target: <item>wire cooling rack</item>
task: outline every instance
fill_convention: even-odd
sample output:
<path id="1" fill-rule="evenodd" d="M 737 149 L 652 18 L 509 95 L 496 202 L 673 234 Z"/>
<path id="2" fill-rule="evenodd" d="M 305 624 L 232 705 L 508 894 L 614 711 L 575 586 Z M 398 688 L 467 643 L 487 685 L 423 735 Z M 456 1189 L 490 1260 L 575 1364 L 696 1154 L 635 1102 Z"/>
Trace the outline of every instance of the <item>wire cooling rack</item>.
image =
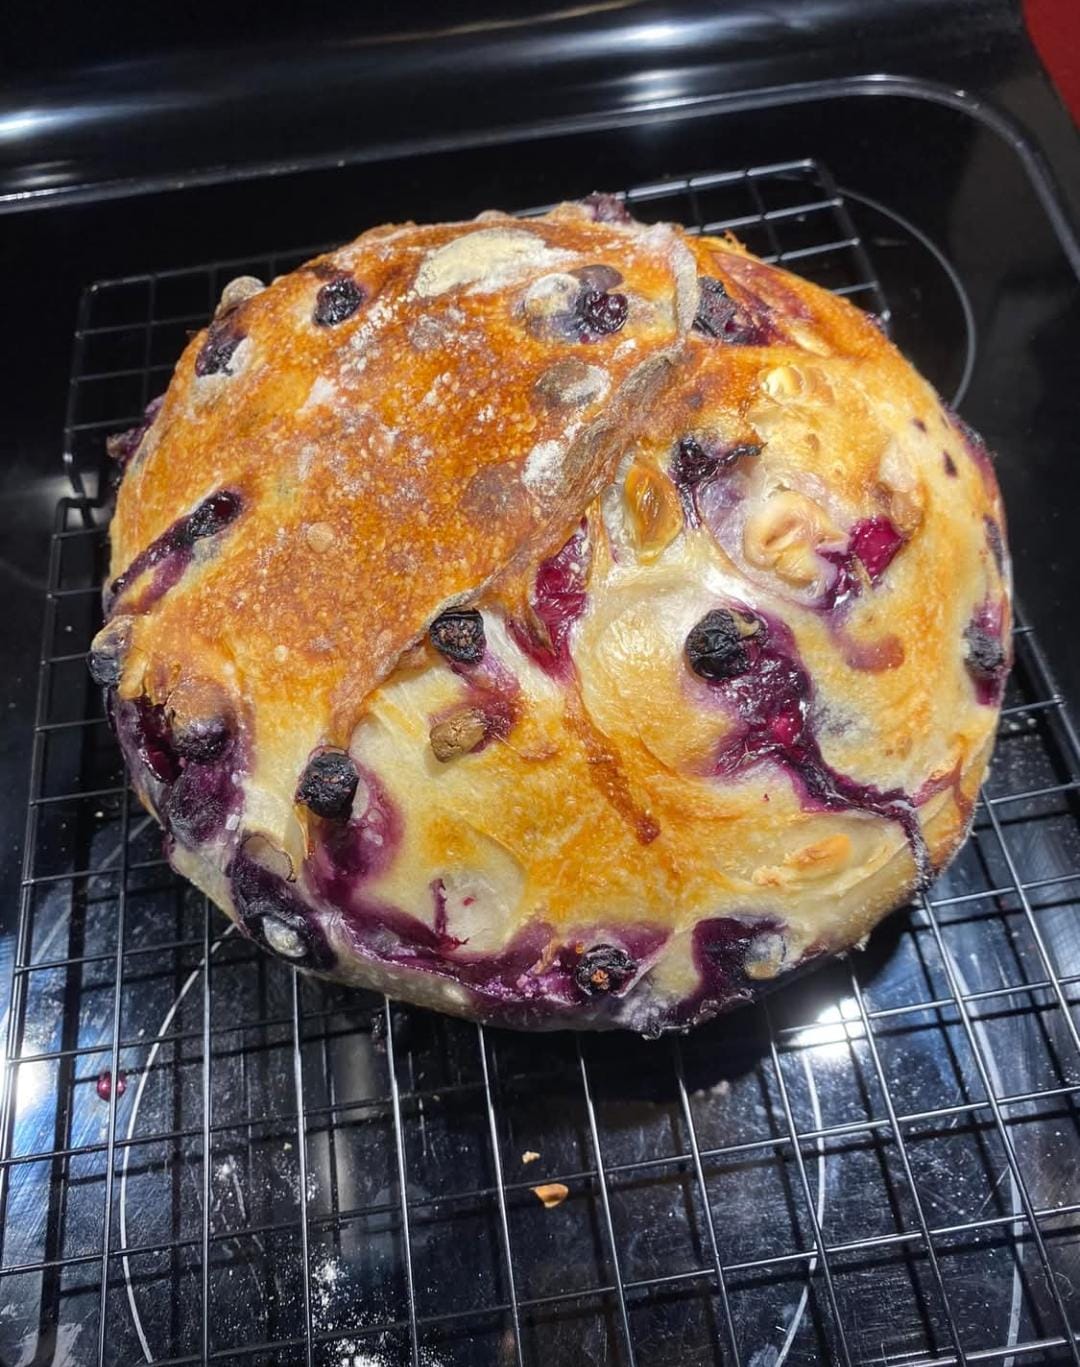
<path id="1" fill-rule="evenodd" d="M 82 301 L 64 451 L 77 493 L 60 501 L 52 540 L 21 899 L 0 1099 L 0 1362 L 11 1364 L 239 1363 L 438 1367 L 454 1364 L 849 1364 L 1080 1362 L 1073 1326 L 1080 1282 L 1080 1036 L 1077 1028 L 1080 747 L 1033 636 L 1021 627 L 998 747 L 967 848 L 925 897 L 877 930 L 868 948 L 682 1040 L 518 1035 L 476 1027 L 307 980 L 255 950 L 164 864 L 156 829 L 131 796 L 85 663 L 106 562 L 102 437 L 135 421 L 229 277 L 287 270 L 301 254 L 136 277 L 91 287 Z M 888 322 L 888 307 L 841 198 L 819 165 L 802 162 L 636 189 L 628 194 L 637 215 L 735 229 L 750 246 L 852 296 Z M 548 1210 L 531 1188 L 561 1182 L 567 1197 Z"/>

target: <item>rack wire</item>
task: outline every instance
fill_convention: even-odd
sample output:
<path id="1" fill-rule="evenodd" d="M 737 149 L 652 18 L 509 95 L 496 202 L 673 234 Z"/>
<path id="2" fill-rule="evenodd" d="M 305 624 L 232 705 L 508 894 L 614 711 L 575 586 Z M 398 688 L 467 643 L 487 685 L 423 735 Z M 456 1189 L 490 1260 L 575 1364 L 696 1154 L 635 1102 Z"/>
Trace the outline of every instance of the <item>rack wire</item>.
<path id="1" fill-rule="evenodd" d="M 6 1363 L 284 1363 L 433 1367 L 455 1364 L 905 1364 L 1080 1362 L 1074 1325 L 1080 1260 L 1080 1036 L 1077 1029 L 1080 745 L 1033 634 L 1021 626 L 998 747 L 967 848 L 932 890 L 876 932 L 868 950 L 778 992 L 769 1003 L 668 1042 L 517 1035 L 465 1024 L 305 979 L 231 933 L 225 919 L 167 869 L 154 827 L 130 795 L 84 657 L 97 623 L 106 552 L 103 435 L 131 424 L 165 382 L 188 329 L 202 325 L 226 280 L 241 272 L 271 277 L 311 252 L 131 277 L 90 287 L 80 305 L 65 443 L 74 494 L 59 501 L 52 540 L 22 884 L 0 1098 L 0 1360 Z M 841 196 L 821 166 L 804 161 L 635 188 L 626 194 L 636 215 L 735 231 L 765 258 L 786 261 L 890 321 L 888 306 Z M 568 1189 L 563 1204 L 547 1210 L 531 1188 L 556 1181 Z"/>

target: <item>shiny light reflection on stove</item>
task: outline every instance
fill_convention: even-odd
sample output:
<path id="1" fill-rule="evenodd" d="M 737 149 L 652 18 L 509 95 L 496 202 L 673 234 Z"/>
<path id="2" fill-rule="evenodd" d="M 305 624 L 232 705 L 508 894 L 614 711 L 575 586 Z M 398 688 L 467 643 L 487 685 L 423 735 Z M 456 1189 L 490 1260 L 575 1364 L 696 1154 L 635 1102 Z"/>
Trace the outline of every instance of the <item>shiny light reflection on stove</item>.
<path id="1" fill-rule="evenodd" d="M 847 996 L 823 1009 L 813 1024 L 803 1028 L 795 1034 L 793 1042 L 796 1047 L 814 1049 L 816 1059 L 840 1059 L 848 1056 L 851 1043 L 863 1037 L 864 1032 L 857 1005 L 853 997 Z"/>
<path id="2" fill-rule="evenodd" d="M 50 1064 L 45 1061 L 20 1063 L 18 1074 L 17 1097 L 19 1115 L 21 1120 L 26 1118 L 28 1112 L 36 1108 L 44 1098 L 50 1083 L 51 1073 Z"/>

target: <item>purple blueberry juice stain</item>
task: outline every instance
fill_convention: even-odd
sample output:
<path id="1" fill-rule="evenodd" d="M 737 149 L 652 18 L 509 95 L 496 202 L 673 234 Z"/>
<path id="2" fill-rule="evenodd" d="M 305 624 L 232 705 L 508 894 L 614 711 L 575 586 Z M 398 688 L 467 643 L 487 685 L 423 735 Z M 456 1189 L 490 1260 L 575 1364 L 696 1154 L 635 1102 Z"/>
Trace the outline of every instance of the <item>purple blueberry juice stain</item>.
<path id="1" fill-rule="evenodd" d="M 486 650 L 477 668 L 454 662 L 452 669 L 466 685 L 466 705 L 484 715 L 485 735 L 474 753 L 481 751 L 493 740 L 505 740 L 509 735 L 520 714 L 520 683 L 513 673 L 490 651 Z M 460 704 L 456 704 L 441 716 L 431 718 L 434 723 L 460 710 Z"/>
<path id="2" fill-rule="evenodd" d="M 152 581 L 131 610 L 145 613 L 178 581 L 191 563 L 198 542 L 217 535 L 228 527 L 241 514 L 243 503 L 240 495 L 233 490 L 223 489 L 205 499 L 190 513 L 179 519 L 134 558 L 125 571 L 110 583 L 105 592 L 106 614 L 111 615 L 124 592 L 147 571 L 154 571 Z"/>
<path id="3" fill-rule="evenodd" d="M 681 1009 L 692 1015 L 700 1013 L 703 1007 L 717 1008 L 751 1000 L 755 994 L 754 984 L 745 972 L 747 960 L 755 940 L 761 935 L 780 936 L 783 930 L 782 924 L 773 918 L 757 917 L 743 919 L 729 915 L 698 921 L 692 933 L 692 958 L 700 976 L 700 988 L 697 997 L 683 1004 Z"/>
<path id="4" fill-rule="evenodd" d="M 832 811 L 861 811 L 899 824 L 909 843 L 921 885 L 928 881 L 931 873 L 930 860 L 912 800 L 900 789 L 883 790 L 859 782 L 833 769 L 823 758 L 810 715 L 814 691 L 809 675 L 799 660 L 789 628 L 774 619 L 756 613 L 761 629 L 743 641 L 748 667 L 740 674 L 706 684 L 739 722 L 734 734 L 724 739 L 714 759 L 714 773 L 720 777 L 735 778 L 766 761 L 781 765 L 787 772 L 805 810 Z M 740 615 L 755 616 L 749 610 L 739 607 Z"/>
<path id="5" fill-rule="evenodd" d="M 616 928 L 589 926 L 558 931 L 544 922 L 534 922 L 522 928 L 501 951 L 495 954 L 454 953 L 452 960 L 430 965 L 438 972 L 454 978 L 474 994 L 474 1004 L 490 1022 L 523 1028 L 553 1022 L 563 1013 L 579 1020 L 582 1007 L 588 1005 L 597 1018 L 614 1015 L 623 999 L 641 979 L 669 938 L 669 932 L 643 923 L 633 923 Z"/>
<path id="6" fill-rule="evenodd" d="M 942 450 L 943 465 L 947 476 L 951 478 L 956 478 L 958 473 L 956 465 L 951 455 L 947 450 Z"/>
<path id="7" fill-rule="evenodd" d="M 914 417 L 912 420 L 913 427 L 922 434 L 926 434 L 927 428 L 925 421 L 919 417 Z"/>
<path id="8" fill-rule="evenodd" d="M 552 929 L 542 922 L 533 922 L 521 929 L 498 953 L 474 953 L 467 950 L 467 942 L 448 933 L 445 886 L 440 878 L 432 882 L 433 924 L 364 893 L 363 883 L 370 875 L 370 867 L 362 863 L 358 872 L 348 872 L 339 861 L 334 872 L 327 878 L 325 866 L 315 871 L 313 881 L 318 893 L 340 910 L 342 926 L 355 953 L 374 962 L 418 970 L 453 979 L 475 992 L 480 1000 L 509 1008 L 535 999 L 540 1007 L 553 1005 L 552 977 L 531 973 L 551 941 Z M 569 1004 L 571 997 L 568 985 L 560 1002 Z M 569 983 L 569 970 L 561 976 Z"/>
<path id="9" fill-rule="evenodd" d="M 162 394 L 151 400 L 145 408 L 143 418 L 136 426 L 105 438 L 107 455 L 119 466 L 120 472 L 124 472 L 159 413 L 166 395 Z"/>
<path id="10" fill-rule="evenodd" d="M 334 966 L 335 958 L 315 915 L 288 882 L 250 857 L 241 845 L 228 869 L 231 894 L 241 928 L 245 934 L 271 951 L 298 965 L 328 972 Z"/>
<path id="11" fill-rule="evenodd" d="M 904 539 L 889 519 L 883 516 L 875 516 L 855 523 L 850 532 L 849 550 L 864 566 L 872 583 L 877 584 L 904 543 Z"/>
<path id="12" fill-rule="evenodd" d="M 888 517 L 875 516 L 856 522 L 849 532 L 847 546 L 835 549 L 819 549 L 817 554 L 832 570 L 832 578 L 815 600 L 799 597 L 796 601 L 821 613 L 850 667 L 868 672 L 880 672 L 898 667 L 906 657 L 902 639 L 889 632 L 872 642 L 856 641 L 845 631 L 845 608 L 864 591 L 867 580 L 876 587 L 905 541 Z M 758 447 L 731 447 L 728 463 L 718 468 L 725 478 L 715 478 L 706 472 L 712 467 L 698 456 L 699 444 L 694 442 L 688 462 L 681 442 L 672 465 L 672 477 L 680 491 L 689 524 L 695 526 L 697 517 L 738 564 L 740 557 L 738 507 L 745 501 L 747 485 L 740 475 L 739 462 L 745 454 L 756 454 Z"/>
<path id="13" fill-rule="evenodd" d="M 964 632 L 964 662 L 975 689 L 977 701 L 983 706 L 996 706 L 1000 704 L 1011 662 L 1004 638 L 1004 606 L 988 599 L 976 609 Z"/>
<path id="14" fill-rule="evenodd" d="M 345 830 L 329 823 L 319 828 L 304 873 L 316 897 L 335 908 L 354 953 L 377 964 L 388 964 L 431 973 L 457 982 L 474 994 L 473 1007 L 489 1020 L 511 1025 L 543 1024 L 562 1012 L 578 1011 L 583 1001 L 594 997 L 598 1014 L 613 1010 L 620 996 L 646 971 L 669 937 L 669 931 L 645 924 L 620 925 L 612 944 L 612 928 L 589 925 L 560 933 L 541 919 L 528 922 L 497 952 L 470 952 L 467 940 L 453 934 L 449 924 L 445 879 L 436 877 L 430 885 L 432 904 L 431 922 L 381 901 L 364 886 L 389 867 L 399 850 L 403 828 L 401 817 L 374 774 L 364 769 L 361 776 L 370 800 L 362 817 L 353 819 Z M 281 895 L 283 884 L 250 860 L 246 872 L 241 853 L 231 869 L 234 900 L 246 928 L 258 938 L 255 922 L 272 909 L 267 894 Z M 609 992 L 597 987 L 586 993 L 581 986 L 582 965 L 599 950 L 604 950 Z M 295 896 L 284 886 L 285 897 Z"/>
<path id="15" fill-rule="evenodd" d="M 860 593 L 862 585 L 855 557 L 849 548 L 841 550 L 818 550 L 817 554 L 835 568 L 831 581 L 820 596 L 815 605 L 818 609 L 830 614 L 842 608 Z"/>
<path id="16" fill-rule="evenodd" d="M 402 818 L 377 776 L 370 770 L 352 761 L 357 776 L 358 790 L 362 784 L 364 803 L 362 811 L 358 800 L 352 803 L 352 814 L 347 821 L 325 820 L 311 832 L 312 847 L 307 864 L 313 885 L 320 896 L 347 913 L 363 883 L 380 874 L 388 867 L 399 849 L 403 828 Z"/>
<path id="17" fill-rule="evenodd" d="M 757 458 L 763 448 L 760 444 L 745 443 L 726 446 L 694 435 L 686 435 L 677 443 L 669 468 L 669 473 L 679 495 L 687 524 L 692 527 L 699 526 L 702 519 L 698 501 L 698 492 L 717 476 L 728 472 L 740 462 Z"/>
<path id="18" fill-rule="evenodd" d="M 551 676 L 566 679 L 572 669 L 568 638 L 572 627 L 584 612 L 587 601 L 586 583 L 589 566 L 589 552 L 586 528 L 584 522 L 556 555 L 541 563 L 537 571 L 532 600 L 533 611 L 543 634 L 530 632 L 524 625 L 513 619 L 508 621 L 509 633 L 517 645 Z"/>
<path id="19" fill-rule="evenodd" d="M 845 663 L 850 667 L 864 672 L 877 673 L 901 667 L 905 658 L 905 649 L 900 637 L 892 633 L 886 633 L 874 640 L 867 642 L 854 639 L 838 624 L 832 630 L 842 652 Z"/>
<path id="20" fill-rule="evenodd" d="M 740 1004 L 754 1001 L 814 959 L 821 950 L 811 947 L 794 962 L 779 962 L 785 954 L 784 924 L 775 917 L 753 913 L 737 913 L 703 919 L 696 923 L 690 935 L 690 953 L 699 981 L 692 993 L 682 999 L 655 1004 L 645 1001 L 642 1010 L 631 1018 L 634 1027 L 653 1039 L 673 1029 L 682 1032 Z M 778 970 L 774 976 L 755 979 L 747 968 L 753 962 L 772 961 Z"/>
<path id="21" fill-rule="evenodd" d="M 904 543 L 904 539 L 888 518 L 881 515 L 857 521 L 850 530 L 847 548 L 843 550 L 819 550 L 819 555 L 835 567 L 835 573 L 831 583 L 822 596 L 817 606 L 827 611 L 833 611 L 859 595 L 862 589 L 862 581 L 858 568 L 859 563 L 864 568 L 872 586 L 878 583 Z"/>
<path id="22" fill-rule="evenodd" d="M 748 497 L 750 485 L 739 462 L 723 470 L 721 478 L 707 477 L 697 482 L 678 489 L 688 523 L 693 527 L 699 521 L 737 562 L 739 557 L 738 539 L 741 535 L 737 511 Z"/>
<path id="23" fill-rule="evenodd" d="M 704 276 L 699 278 L 699 303 L 692 330 L 711 339 L 732 345 L 757 346 L 768 345 L 777 339 L 775 329 L 762 317 L 753 317 L 732 298 L 723 282 L 716 278 Z M 764 315 L 764 305 L 760 306 Z"/>
<path id="24" fill-rule="evenodd" d="M 114 1089 L 117 1098 L 122 1098 L 127 1089 L 126 1075 L 122 1070 L 117 1072 L 114 1085 L 113 1075 L 110 1069 L 106 1069 L 99 1073 L 96 1082 L 96 1094 L 102 1101 L 107 1103 L 111 1100 Z"/>
<path id="25" fill-rule="evenodd" d="M 159 783 L 172 784 L 180 773 L 180 759 L 173 745 L 164 706 L 151 703 L 144 695 L 136 699 L 116 701 L 114 712 L 117 734 L 126 752 L 138 760 L 141 769 L 145 769 Z"/>
<path id="26" fill-rule="evenodd" d="M 439 949 L 443 952 L 451 952 L 468 943 L 467 939 L 457 938 L 449 934 L 447 926 L 447 903 L 444 879 L 438 878 L 430 883 L 434 905 L 433 928 Z"/>
<path id="27" fill-rule="evenodd" d="M 195 848 L 220 835 L 229 815 L 240 807 L 241 793 L 234 777 L 240 763 L 237 738 L 231 727 L 209 762 L 202 762 L 180 751 L 165 707 L 142 696 L 134 700 L 114 700 L 111 711 L 118 739 L 133 772 L 142 775 L 165 831 L 187 848 Z"/>
<path id="28" fill-rule="evenodd" d="M 962 785 L 963 771 L 962 762 L 958 760 L 947 773 L 934 775 L 925 780 L 913 796 L 913 803 L 919 809 L 941 793 L 951 790 L 957 808 L 965 822 L 970 820 L 974 806 L 975 799 L 966 795 Z"/>
<path id="29" fill-rule="evenodd" d="M 575 931 L 562 948 L 550 953 L 554 930 L 543 922 L 529 923 L 498 953 L 474 953 L 448 927 L 445 882 L 440 878 L 431 883 L 432 923 L 376 899 L 364 886 L 387 869 L 399 850 L 403 828 L 402 819 L 375 775 L 363 769 L 360 776 L 368 797 L 366 810 L 344 827 L 327 823 L 318 828 L 305 870 L 316 895 L 337 909 L 356 952 L 377 961 L 425 970 L 455 979 L 500 1013 L 520 1007 L 542 1014 L 580 1002 L 581 992 L 575 976 L 582 955 L 578 943 L 594 944 L 603 938 L 601 934 Z M 668 933 L 643 926 L 619 931 L 620 951 L 640 966 L 657 953 Z"/>
<path id="30" fill-rule="evenodd" d="M 205 844 L 221 831 L 230 812 L 238 806 L 239 793 L 231 775 L 229 763 L 204 764 L 188 761 L 172 784 L 161 806 L 161 815 L 167 830 L 185 847 L 194 848 Z"/>

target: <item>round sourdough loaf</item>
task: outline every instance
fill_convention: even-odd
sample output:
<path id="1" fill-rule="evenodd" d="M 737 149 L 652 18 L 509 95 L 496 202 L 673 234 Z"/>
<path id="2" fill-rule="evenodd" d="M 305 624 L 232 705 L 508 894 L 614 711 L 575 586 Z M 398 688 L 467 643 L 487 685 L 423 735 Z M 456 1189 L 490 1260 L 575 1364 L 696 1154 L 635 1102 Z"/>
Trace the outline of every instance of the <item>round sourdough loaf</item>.
<path id="1" fill-rule="evenodd" d="M 266 949 L 310 970 L 454 1013 L 521 1027 L 684 1028 L 748 998 L 794 968 L 853 945 L 947 861 L 964 839 L 992 742 L 1010 651 L 1009 573 L 1000 498 L 987 451 L 860 310 L 725 241 L 629 220 L 618 201 L 599 196 L 527 221 L 489 212 L 469 223 L 381 227 L 271 283 L 235 280 L 139 428 L 110 442 L 121 465 L 104 627 L 90 657 L 139 795 L 164 827 L 170 860 Z"/>

